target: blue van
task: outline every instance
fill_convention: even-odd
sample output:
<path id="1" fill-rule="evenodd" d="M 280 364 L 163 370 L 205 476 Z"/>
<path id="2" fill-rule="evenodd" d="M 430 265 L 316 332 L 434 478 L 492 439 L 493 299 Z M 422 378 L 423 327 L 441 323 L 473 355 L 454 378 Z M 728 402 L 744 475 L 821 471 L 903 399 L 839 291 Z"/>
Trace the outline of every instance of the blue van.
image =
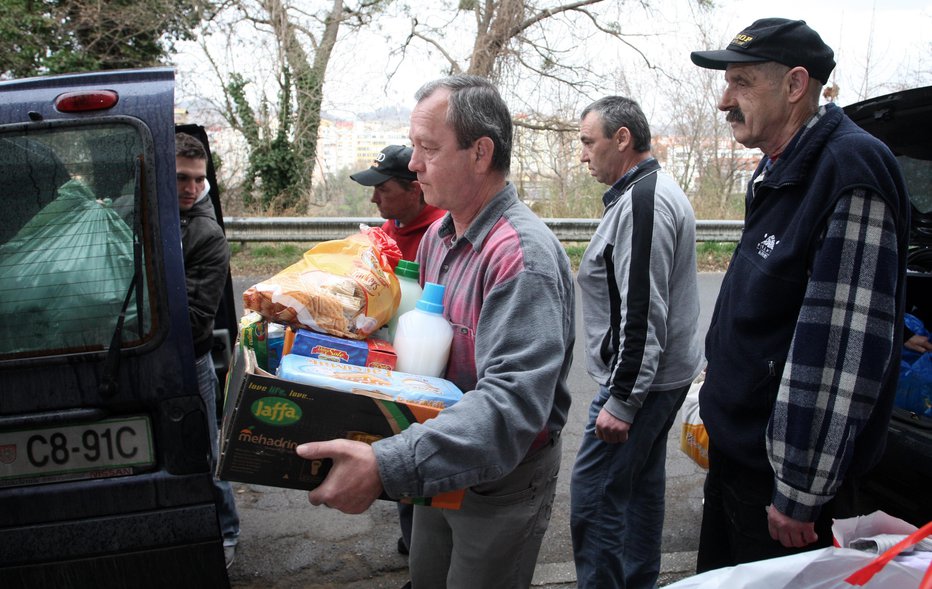
<path id="1" fill-rule="evenodd" d="M 207 420 L 216 418 L 216 407 L 205 407 L 198 393 L 184 279 L 174 158 L 174 73 L 169 68 L 42 77 L 0 82 L 0 453 L 0 587 L 229 587 L 210 471 Z M 220 331 L 234 329 L 231 283 L 228 279 L 227 300 L 216 321 Z M 222 219 L 212 166 L 209 173 L 218 219 Z M 190 126 L 184 130 L 207 140 L 202 128 Z M 229 336 L 217 355 L 228 359 Z"/>

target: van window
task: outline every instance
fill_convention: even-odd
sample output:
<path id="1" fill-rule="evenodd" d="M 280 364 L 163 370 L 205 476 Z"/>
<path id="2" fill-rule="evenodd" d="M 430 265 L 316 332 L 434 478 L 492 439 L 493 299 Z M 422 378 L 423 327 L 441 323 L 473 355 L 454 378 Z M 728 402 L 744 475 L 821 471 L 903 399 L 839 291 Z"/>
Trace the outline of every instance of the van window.
<path id="1" fill-rule="evenodd" d="M 144 140 L 140 127 L 123 123 L 98 124 L 0 130 L 0 207 L 4 220 L 0 225 L 0 359 L 98 351 L 108 349 L 118 329 L 118 319 L 125 307 L 125 317 L 119 335 L 120 347 L 140 344 L 151 332 L 150 294 L 145 291 L 152 278 L 145 276 L 144 246 Z"/>
<path id="2" fill-rule="evenodd" d="M 908 156 L 902 155 L 897 158 L 904 175 L 912 204 L 921 213 L 927 213 L 932 212 L 932 161 L 925 159 L 915 159 Z"/>

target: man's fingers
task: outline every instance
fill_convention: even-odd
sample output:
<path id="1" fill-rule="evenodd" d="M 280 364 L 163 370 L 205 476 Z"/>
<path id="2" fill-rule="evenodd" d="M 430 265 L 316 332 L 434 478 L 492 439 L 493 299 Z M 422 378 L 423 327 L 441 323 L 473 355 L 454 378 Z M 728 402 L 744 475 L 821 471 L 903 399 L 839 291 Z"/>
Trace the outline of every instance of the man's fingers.
<path id="1" fill-rule="evenodd" d="M 322 498 L 320 498 L 318 493 L 319 487 L 308 492 L 308 500 L 311 505 L 316 506 L 325 505 Z"/>
<path id="2" fill-rule="evenodd" d="M 811 536 L 805 532 L 791 531 L 786 534 L 785 539 L 781 542 L 785 547 L 802 548 L 811 544 L 818 538 L 815 534 Z"/>
<path id="3" fill-rule="evenodd" d="M 328 488 L 326 478 L 323 484 L 308 492 L 308 499 L 311 504 L 315 506 L 323 505 L 327 507 L 330 507 L 327 502 L 332 498 Z"/>
<path id="4" fill-rule="evenodd" d="M 818 540 L 818 534 L 813 530 L 809 530 L 804 533 L 803 540 L 804 542 L 804 546 L 814 543 Z"/>
<path id="5" fill-rule="evenodd" d="M 296 454 L 303 459 L 313 461 L 331 460 L 333 464 L 326 477 L 320 485 L 308 493 L 308 500 L 313 506 L 322 505 L 339 510 L 345 513 L 360 513 L 366 510 L 382 492 L 382 488 L 375 456 L 371 447 L 366 443 L 342 439 L 336 439 L 322 442 L 311 442 L 299 445 L 295 450 Z"/>
<path id="6" fill-rule="evenodd" d="M 797 521 L 782 514 L 771 505 L 767 508 L 768 520 L 768 530 L 772 539 L 781 543 L 786 548 L 802 548 L 818 541 L 818 535 L 814 529 L 814 525 L 810 522 Z"/>
<path id="7" fill-rule="evenodd" d="M 343 444 L 347 440 L 330 440 L 328 441 L 304 443 L 296 447 L 296 453 L 301 457 L 308 460 L 327 458 L 337 458 L 344 455 Z"/>

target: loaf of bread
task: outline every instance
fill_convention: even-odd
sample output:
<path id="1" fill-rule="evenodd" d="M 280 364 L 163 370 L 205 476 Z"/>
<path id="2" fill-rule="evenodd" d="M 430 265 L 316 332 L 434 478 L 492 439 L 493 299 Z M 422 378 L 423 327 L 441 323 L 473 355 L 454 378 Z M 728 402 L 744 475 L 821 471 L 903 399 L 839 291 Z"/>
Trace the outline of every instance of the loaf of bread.
<path id="1" fill-rule="evenodd" d="M 388 321 L 397 309 L 400 298 L 400 288 L 389 261 L 383 250 L 393 248 L 397 251 L 397 245 L 378 228 L 363 227 L 360 232 L 342 240 L 324 242 L 305 252 L 303 259 L 270 278 L 251 287 L 243 293 L 244 308 L 258 312 L 268 321 L 354 339 L 365 339 Z"/>

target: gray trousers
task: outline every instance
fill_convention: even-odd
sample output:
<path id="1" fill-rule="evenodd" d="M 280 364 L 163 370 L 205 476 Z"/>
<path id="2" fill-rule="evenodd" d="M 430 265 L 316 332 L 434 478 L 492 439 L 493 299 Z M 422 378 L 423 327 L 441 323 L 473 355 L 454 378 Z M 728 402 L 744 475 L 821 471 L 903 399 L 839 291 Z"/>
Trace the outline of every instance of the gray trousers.
<path id="1" fill-rule="evenodd" d="M 524 589 L 530 586 L 542 540 L 549 524 L 554 499 L 561 456 L 561 444 L 559 437 L 533 453 L 502 479 L 473 487 L 467 490 L 460 510 L 452 510 L 415 506 L 409 562 L 413 589 Z"/>

